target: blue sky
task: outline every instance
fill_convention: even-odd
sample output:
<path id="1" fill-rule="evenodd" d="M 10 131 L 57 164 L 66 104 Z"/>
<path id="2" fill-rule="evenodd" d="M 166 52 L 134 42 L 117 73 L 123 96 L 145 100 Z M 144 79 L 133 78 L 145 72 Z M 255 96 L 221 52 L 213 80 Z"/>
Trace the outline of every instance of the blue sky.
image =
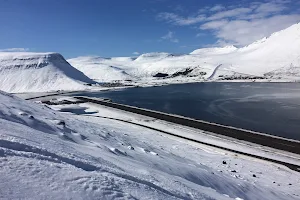
<path id="1" fill-rule="evenodd" d="M 159 52 L 188 53 L 195 49 L 203 47 L 231 45 L 242 46 L 246 45 L 279 30 L 286 28 L 292 24 L 300 22 L 300 0 L 267 0 L 263 1 L 231 0 L 51 0 L 0 0 L 0 51 L 14 51 L 59 52 L 67 58 L 88 55 L 97 55 L 106 57 L 117 56 L 131 56 L 147 52 Z"/>

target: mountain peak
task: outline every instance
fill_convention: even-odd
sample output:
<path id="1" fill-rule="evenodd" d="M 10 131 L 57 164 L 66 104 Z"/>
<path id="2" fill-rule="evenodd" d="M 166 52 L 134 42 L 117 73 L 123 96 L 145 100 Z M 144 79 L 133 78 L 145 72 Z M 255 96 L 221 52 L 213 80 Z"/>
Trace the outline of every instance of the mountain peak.
<path id="1" fill-rule="evenodd" d="M 20 52 L 0 52 L 0 89 L 9 92 L 45 92 L 45 91 L 62 89 L 66 90 L 81 89 L 85 88 L 84 83 L 92 83 L 94 82 L 81 72 L 71 66 L 64 58 L 61 54 L 52 52 L 48 53 Z"/>

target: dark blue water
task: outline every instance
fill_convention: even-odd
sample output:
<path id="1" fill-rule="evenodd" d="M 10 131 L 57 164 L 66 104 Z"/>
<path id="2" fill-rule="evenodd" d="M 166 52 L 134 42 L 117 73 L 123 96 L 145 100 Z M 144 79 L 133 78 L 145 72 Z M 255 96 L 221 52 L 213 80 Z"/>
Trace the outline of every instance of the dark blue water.
<path id="1" fill-rule="evenodd" d="M 193 83 L 191 84 L 170 85 L 160 87 L 138 88 L 134 88 L 115 91 L 110 91 L 91 93 L 83 93 L 75 95 L 83 95 L 93 97 L 103 97 L 112 99 L 115 102 L 145 108 L 164 112 L 171 113 L 212 122 L 246 129 L 294 139 L 300 140 L 300 83 Z"/>

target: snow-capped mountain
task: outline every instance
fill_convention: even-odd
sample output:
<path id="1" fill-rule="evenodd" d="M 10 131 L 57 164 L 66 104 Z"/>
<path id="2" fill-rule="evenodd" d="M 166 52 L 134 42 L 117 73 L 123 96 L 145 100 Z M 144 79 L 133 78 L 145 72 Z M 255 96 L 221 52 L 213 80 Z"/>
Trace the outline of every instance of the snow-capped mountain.
<path id="1" fill-rule="evenodd" d="M 109 82 L 117 80 L 122 80 L 131 79 L 131 76 L 125 72 L 125 70 L 119 67 L 124 63 L 132 62 L 131 58 L 123 57 L 125 58 L 115 58 L 109 59 L 111 58 L 93 57 L 77 57 L 79 58 L 69 59 L 68 62 L 74 66 L 79 70 L 85 73 L 90 78 L 100 82 Z"/>
<path id="2" fill-rule="evenodd" d="M 86 88 L 85 84 L 90 84 L 94 82 L 81 72 L 71 66 L 63 57 L 63 56 L 57 53 L 16 53 L 0 52 L 0 90 L 11 92 L 43 92 L 57 90 L 80 90 Z"/>
<path id="3" fill-rule="evenodd" d="M 269 72 L 276 70 L 284 69 L 292 65 L 296 69 L 300 67 L 299 63 L 300 53 L 300 22 L 284 30 L 274 33 L 270 37 L 264 38 L 249 45 L 241 48 L 237 48 L 233 46 L 229 46 L 218 48 L 206 48 L 198 49 L 186 55 L 175 55 L 167 53 L 151 53 L 143 54 L 136 58 L 131 58 L 127 57 L 122 59 L 108 58 L 110 59 L 99 59 L 99 57 L 81 57 L 68 60 L 73 66 L 92 78 L 96 80 L 107 81 L 116 80 L 123 81 L 127 79 L 144 79 L 147 81 L 157 74 L 166 76 L 165 78 L 175 77 L 179 78 L 178 74 L 186 80 L 189 77 L 193 77 L 194 80 L 223 80 L 225 76 L 227 80 L 234 79 L 254 79 L 256 78 L 268 80 L 273 79 L 287 78 L 286 81 L 296 80 L 300 80 L 300 76 L 294 73 L 293 77 L 285 75 L 286 70 L 283 70 L 281 76 L 269 76 Z M 172 79 L 165 79 L 165 81 L 172 82 Z M 189 73 L 181 74 L 188 69 Z"/>
<path id="4" fill-rule="evenodd" d="M 9 92 L 42 92 L 60 90 L 82 90 L 87 88 L 86 84 L 90 84 L 96 81 L 100 82 L 131 81 L 138 83 L 150 83 L 157 81 L 162 81 L 166 83 L 198 81 L 203 81 L 207 80 L 211 81 L 241 79 L 259 79 L 267 81 L 273 80 L 290 81 L 296 81 L 300 80 L 300 76 L 298 72 L 300 71 L 300 22 L 286 29 L 273 34 L 269 37 L 260 40 L 242 48 L 237 48 L 233 46 L 229 46 L 220 48 L 208 48 L 198 49 L 186 55 L 176 55 L 168 53 L 149 53 L 143 54 L 137 57 L 118 57 L 112 58 L 90 57 L 81 57 L 70 59 L 67 61 L 58 53 L 12 53 L 4 52 L 0 53 L 0 89 Z"/>

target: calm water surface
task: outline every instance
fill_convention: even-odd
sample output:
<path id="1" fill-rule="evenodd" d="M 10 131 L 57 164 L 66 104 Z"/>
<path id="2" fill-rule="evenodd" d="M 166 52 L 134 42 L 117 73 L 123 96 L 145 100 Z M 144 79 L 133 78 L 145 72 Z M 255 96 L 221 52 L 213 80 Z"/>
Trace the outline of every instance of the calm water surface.
<path id="1" fill-rule="evenodd" d="M 78 95 L 83 95 L 91 97 L 103 97 L 112 99 L 115 102 L 145 108 L 189 117 L 217 123 L 275 135 L 293 139 L 300 140 L 300 83 L 194 83 L 190 84 L 171 85 L 159 87 L 139 88 L 123 89 L 125 90 L 75 94 Z"/>

